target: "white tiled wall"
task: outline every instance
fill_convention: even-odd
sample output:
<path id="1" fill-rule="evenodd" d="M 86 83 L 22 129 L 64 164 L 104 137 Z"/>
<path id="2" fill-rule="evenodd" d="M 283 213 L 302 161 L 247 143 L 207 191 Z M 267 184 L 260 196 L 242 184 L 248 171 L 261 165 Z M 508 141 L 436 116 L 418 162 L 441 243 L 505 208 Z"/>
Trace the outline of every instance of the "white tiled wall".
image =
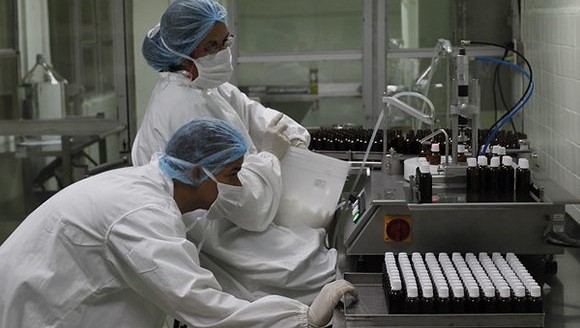
<path id="1" fill-rule="evenodd" d="M 532 66 L 536 89 L 531 101 L 525 111 L 525 128 L 534 148 L 538 152 L 538 164 L 548 172 L 551 178 L 575 195 L 580 195 L 580 0 L 560 0 L 556 1 L 534 0 L 524 0 L 523 4 L 522 21 L 522 36 L 525 54 Z M 569 212 L 580 221 L 580 205 L 568 207 Z"/>

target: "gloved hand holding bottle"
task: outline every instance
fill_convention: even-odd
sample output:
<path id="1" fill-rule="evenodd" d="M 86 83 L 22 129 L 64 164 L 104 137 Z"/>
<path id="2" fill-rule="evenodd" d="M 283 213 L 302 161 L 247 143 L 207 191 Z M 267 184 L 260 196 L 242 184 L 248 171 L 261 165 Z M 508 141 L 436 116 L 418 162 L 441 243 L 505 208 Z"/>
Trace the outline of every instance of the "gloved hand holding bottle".
<path id="1" fill-rule="evenodd" d="M 280 113 L 273 117 L 273 118 L 268 125 L 266 130 L 263 136 L 262 145 L 262 150 L 274 154 L 279 160 L 285 155 L 287 151 L 290 146 L 290 142 L 284 133 L 288 127 L 282 120 L 284 113 Z"/>
<path id="2" fill-rule="evenodd" d="M 324 286 L 314 300 L 308 311 L 308 322 L 310 327 L 317 328 L 322 327 L 328 324 L 332 318 L 334 309 L 342 297 L 347 293 L 356 298 L 358 297 L 358 293 L 354 286 L 345 280 L 338 280 Z"/>

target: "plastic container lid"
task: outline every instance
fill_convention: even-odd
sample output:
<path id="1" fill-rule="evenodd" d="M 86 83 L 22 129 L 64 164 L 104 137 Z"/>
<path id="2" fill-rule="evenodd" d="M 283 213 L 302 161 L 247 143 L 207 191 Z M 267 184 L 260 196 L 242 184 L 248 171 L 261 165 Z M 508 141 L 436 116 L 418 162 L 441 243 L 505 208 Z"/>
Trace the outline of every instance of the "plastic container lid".
<path id="1" fill-rule="evenodd" d="M 477 285 L 473 286 L 468 287 L 468 293 L 469 297 L 474 298 L 478 298 L 479 296 L 479 289 Z"/>
<path id="2" fill-rule="evenodd" d="M 431 146 L 431 152 L 439 152 L 440 150 L 440 148 L 439 143 L 432 143 Z"/>
<path id="3" fill-rule="evenodd" d="M 433 296 L 434 295 L 432 286 L 423 286 L 422 289 L 422 293 L 423 297 L 428 298 L 432 298 Z"/>
<path id="4" fill-rule="evenodd" d="M 541 290 L 540 286 L 536 285 L 537 286 L 532 286 L 529 291 L 530 291 L 530 295 L 533 297 L 541 297 Z"/>
<path id="5" fill-rule="evenodd" d="M 505 166 L 512 166 L 513 162 L 512 157 L 507 155 L 502 157 L 502 164 Z"/>
<path id="6" fill-rule="evenodd" d="M 494 157 L 492 157 L 491 160 L 490 166 L 496 168 L 500 166 L 500 158 L 496 156 Z"/>
<path id="7" fill-rule="evenodd" d="M 484 296 L 487 297 L 491 298 L 495 297 L 495 290 L 493 286 L 485 286 L 483 289 Z"/>
<path id="8" fill-rule="evenodd" d="M 523 158 L 519 158 L 518 161 L 518 166 L 523 169 L 529 169 L 529 163 L 527 159 Z"/>
<path id="9" fill-rule="evenodd" d="M 459 144 L 458 147 L 458 153 L 460 154 L 465 152 L 466 150 L 466 149 L 465 145 L 461 144 Z"/>
<path id="10" fill-rule="evenodd" d="M 499 152 L 500 145 L 499 147 L 499 145 L 496 145 L 492 146 L 492 154 L 498 154 Z"/>
<path id="11" fill-rule="evenodd" d="M 464 290 L 462 286 L 453 286 L 452 290 L 453 292 L 454 297 L 458 297 L 459 298 L 464 297 Z"/>
<path id="12" fill-rule="evenodd" d="M 499 290 L 499 294 L 501 298 L 509 298 L 510 296 L 510 291 L 509 287 L 505 286 L 501 286 Z"/>
<path id="13" fill-rule="evenodd" d="M 467 163 L 468 167 L 476 167 L 477 165 L 477 159 L 475 158 L 467 158 Z"/>
<path id="14" fill-rule="evenodd" d="M 487 166 L 488 164 L 487 157 L 486 157 L 482 155 L 480 156 L 478 156 L 478 165 L 483 166 Z"/>
<path id="15" fill-rule="evenodd" d="M 419 168 L 420 172 L 424 174 L 426 173 L 430 173 L 430 167 L 428 163 L 421 163 Z"/>
<path id="16" fill-rule="evenodd" d="M 449 296 L 449 288 L 445 286 L 442 286 L 437 288 L 438 296 L 441 298 L 448 298 Z"/>
<path id="17" fill-rule="evenodd" d="M 390 282 L 391 284 L 391 289 L 394 290 L 398 291 L 402 290 L 402 285 L 401 280 L 394 280 Z"/>
<path id="18" fill-rule="evenodd" d="M 514 287 L 514 295 L 517 297 L 525 297 L 525 287 L 523 285 L 519 285 Z"/>
<path id="19" fill-rule="evenodd" d="M 498 150 L 498 155 L 502 156 L 505 155 L 506 155 L 506 147 L 500 146 Z"/>
<path id="20" fill-rule="evenodd" d="M 418 297 L 418 290 L 416 286 L 409 286 L 409 288 L 407 290 L 407 297 Z"/>

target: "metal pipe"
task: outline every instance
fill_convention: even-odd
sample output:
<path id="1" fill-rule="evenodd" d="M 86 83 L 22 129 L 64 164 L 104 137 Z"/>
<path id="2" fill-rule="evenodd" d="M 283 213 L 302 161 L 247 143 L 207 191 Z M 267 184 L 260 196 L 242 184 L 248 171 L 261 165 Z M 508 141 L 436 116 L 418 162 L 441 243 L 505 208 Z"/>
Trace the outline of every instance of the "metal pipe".
<path id="1" fill-rule="evenodd" d="M 418 141 L 422 144 L 426 141 L 441 133 L 445 135 L 446 140 L 445 145 L 445 166 L 449 166 L 449 158 L 448 154 L 449 146 L 449 138 L 447 132 L 443 129 L 438 129 L 427 136 Z"/>

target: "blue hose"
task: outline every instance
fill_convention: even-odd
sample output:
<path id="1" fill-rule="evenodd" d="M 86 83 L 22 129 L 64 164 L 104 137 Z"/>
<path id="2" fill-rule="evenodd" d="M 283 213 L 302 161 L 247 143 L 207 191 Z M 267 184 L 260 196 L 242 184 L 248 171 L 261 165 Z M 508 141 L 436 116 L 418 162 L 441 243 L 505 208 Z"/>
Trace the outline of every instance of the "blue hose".
<path id="1" fill-rule="evenodd" d="M 501 120 L 491 132 L 488 137 L 484 142 L 484 146 L 480 154 L 484 156 L 491 142 L 495 137 L 502 127 L 518 113 L 529 100 L 533 94 L 534 88 L 534 84 L 531 80 L 530 74 L 519 66 L 507 61 L 491 57 L 479 56 L 474 58 L 479 61 L 497 63 L 512 67 L 513 68 L 524 75 L 530 80 L 530 87 L 527 94 L 525 96 L 503 120 Z"/>

